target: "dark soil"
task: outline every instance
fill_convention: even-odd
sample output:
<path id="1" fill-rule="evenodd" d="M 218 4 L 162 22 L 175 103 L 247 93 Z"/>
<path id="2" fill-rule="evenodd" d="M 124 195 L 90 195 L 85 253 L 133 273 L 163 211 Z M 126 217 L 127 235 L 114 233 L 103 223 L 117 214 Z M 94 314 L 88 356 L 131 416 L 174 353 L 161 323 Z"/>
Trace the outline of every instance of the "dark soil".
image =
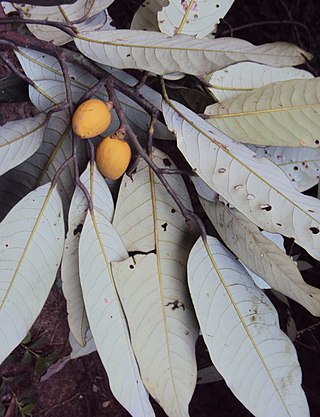
<path id="1" fill-rule="evenodd" d="M 26 404 L 36 404 L 31 416 L 38 417 L 124 417 L 129 415 L 117 402 L 109 390 L 107 377 L 97 353 L 68 362 L 63 369 L 53 375 L 43 383 L 40 379 L 48 365 L 70 354 L 65 303 L 58 279 L 42 312 L 31 330 L 31 340 L 16 349 L 0 369 L 0 375 L 7 379 L 0 391 L 0 416 L 12 417 L 16 415 L 8 405 L 13 402 L 12 398 L 26 398 Z M 320 4 L 318 0 L 303 1 L 299 0 L 261 0 L 236 0 L 226 19 L 219 25 L 218 36 L 235 36 L 258 44 L 282 40 L 295 43 L 314 54 L 314 59 L 306 66 L 315 76 L 320 74 L 320 22 L 319 18 Z M 295 343 L 303 373 L 303 386 L 309 402 L 312 417 L 320 417 L 320 321 L 294 302 L 290 302 L 290 310 L 274 296 L 269 294 L 278 309 L 284 331 L 290 314 L 294 320 L 298 331 Z M 247 417 L 252 416 L 233 395 L 224 382 L 217 382 L 197 386 L 190 408 L 190 417 Z M 15 97 L 16 91 L 10 88 L 13 75 L 4 65 L 0 64 L 0 125 L 7 121 L 30 116 L 36 111 L 27 99 L 27 86 L 21 85 L 19 98 Z M 115 26 L 121 28 L 128 28 L 134 12 L 143 1 L 137 0 L 116 0 L 110 10 Z M 302 258 L 311 264 L 312 268 L 304 273 L 304 277 L 308 283 L 320 288 L 320 264 L 299 248 L 289 247 L 290 253 L 300 253 Z M 211 363 L 201 338 L 197 347 L 198 362 L 201 369 Z M 156 412 L 158 417 L 166 416 L 155 403 Z"/>

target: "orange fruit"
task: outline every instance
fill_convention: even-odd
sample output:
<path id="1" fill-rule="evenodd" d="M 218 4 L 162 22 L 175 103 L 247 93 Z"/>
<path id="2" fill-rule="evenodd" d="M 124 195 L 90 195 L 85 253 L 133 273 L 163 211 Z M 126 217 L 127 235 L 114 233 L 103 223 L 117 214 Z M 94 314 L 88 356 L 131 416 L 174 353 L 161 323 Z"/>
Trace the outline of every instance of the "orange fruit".
<path id="1" fill-rule="evenodd" d="M 92 138 L 102 133 L 109 127 L 111 120 L 111 115 L 112 103 L 110 102 L 105 103 L 98 99 L 90 99 L 80 104 L 74 113 L 72 119 L 72 129 L 76 135 L 83 139 Z"/>
<path id="2" fill-rule="evenodd" d="M 110 179 L 115 180 L 121 177 L 126 170 L 129 164 L 131 157 L 131 149 L 127 142 L 124 139 L 125 133 L 119 129 L 118 131 L 111 135 L 103 139 L 99 144 L 96 151 L 96 160 L 97 166 L 102 175 Z"/>

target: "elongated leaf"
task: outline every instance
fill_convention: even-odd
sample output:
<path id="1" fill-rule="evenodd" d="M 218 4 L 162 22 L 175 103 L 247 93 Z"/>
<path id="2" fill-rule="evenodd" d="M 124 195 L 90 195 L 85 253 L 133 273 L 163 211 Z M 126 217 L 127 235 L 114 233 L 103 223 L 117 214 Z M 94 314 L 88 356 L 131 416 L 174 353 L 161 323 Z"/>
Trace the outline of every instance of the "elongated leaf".
<path id="1" fill-rule="evenodd" d="M 146 0 L 139 8 L 136 12 L 133 18 L 131 25 L 131 30 L 140 30 L 159 31 L 159 28 L 157 18 L 157 14 L 162 8 L 164 6 L 168 5 L 168 0 Z"/>
<path id="2" fill-rule="evenodd" d="M 279 67 L 291 65 L 297 65 L 305 61 L 304 57 L 311 58 L 310 54 L 290 44 L 284 43 L 275 43 L 258 46 L 254 46 L 248 42 L 234 38 L 206 39 L 198 40 L 185 35 L 177 35 L 171 38 L 163 34 L 157 32 L 126 30 L 113 30 L 115 31 L 86 32 L 74 39 L 77 47 L 83 54 L 96 62 L 120 68 L 134 68 L 146 70 L 159 74 L 165 74 L 175 72 L 182 72 L 195 75 L 203 75 L 236 62 L 245 61 L 255 61 Z"/>
<path id="3" fill-rule="evenodd" d="M 72 145 L 69 118 L 66 112 L 62 111 L 52 115 L 47 126 L 42 144 L 36 153 L 26 161 L 0 177 L 0 193 L 7 196 L 0 206 L 0 215 L 2 217 L 23 197 L 29 192 L 39 186 L 52 180 L 57 170 L 66 159 L 72 155 Z M 65 214 L 67 212 L 74 188 L 74 174 L 72 166 L 69 165 L 62 173 L 59 178 L 57 186 L 63 202 Z M 77 148 L 79 168 L 81 173 L 87 162 L 86 150 L 83 141 L 80 141 Z"/>
<path id="4" fill-rule="evenodd" d="M 33 154 L 35 153 L 40 146 L 42 142 L 46 125 L 46 115 L 42 113 L 33 118 L 29 118 L 21 120 L 11 121 L 0 127 L 0 175 L 21 163 L 27 159 Z"/>
<path id="5" fill-rule="evenodd" d="M 292 67 L 278 68 L 251 62 L 241 62 L 227 67 L 208 75 L 204 78 L 213 86 L 209 89 L 219 102 L 235 96 L 241 93 L 250 91 L 254 89 L 259 88 L 271 82 L 282 81 L 293 79 L 309 79 L 314 77 L 310 72 Z"/>
<path id="6" fill-rule="evenodd" d="M 64 232 L 63 212 L 60 198 L 56 188 L 52 188 L 50 183 L 38 188 L 29 194 L 15 206 L 0 224 L 0 338 L 0 364 L 23 339 L 38 316 L 46 300 L 56 276 L 63 250 Z"/>
<path id="7" fill-rule="evenodd" d="M 207 35 L 215 31 L 216 33 L 217 25 L 225 15 L 233 4 L 234 0 L 226 0 L 218 2 L 217 1 L 197 0 L 182 1 L 180 0 L 170 0 L 169 5 L 163 8 L 158 14 L 158 20 L 160 31 L 170 36 L 178 34 L 194 35 L 198 38 L 202 38 Z"/>
<path id="8" fill-rule="evenodd" d="M 133 349 L 137 358 L 143 381 L 150 394 L 155 398 L 170 417 L 188 416 L 188 406 L 196 384 L 196 375 L 195 344 L 198 334 L 198 330 L 186 282 L 186 265 L 188 254 L 194 240 L 191 229 L 187 226 L 175 203 L 145 162 L 141 161 L 132 179 L 124 177 L 119 194 L 113 223 L 129 251 L 143 252 L 148 254 L 134 255 L 124 262 L 111 265 L 129 325 Z M 188 208 L 192 208 L 184 182 L 180 176 L 169 176 L 168 181 Z M 166 154 L 154 149 L 152 153 L 152 159 L 160 168 L 170 163 L 175 168 Z"/>
<path id="9" fill-rule="evenodd" d="M 78 0 L 73 4 L 67 5 L 69 4 L 48 7 L 25 4 L 14 4 L 4 2 L 5 12 L 8 13 L 13 10 L 17 10 L 28 19 L 33 19 L 63 22 L 70 22 L 86 18 L 87 19 L 97 14 L 107 8 L 115 0 Z M 57 45 L 62 45 L 72 40 L 72 37 L 59 29 L 50 26 L 27 24 L 29 30 L 37 37 L 43 40 L 52 42 Z M 81 29 L 81 24 L 74 26 Z"/>
<path id="10" fill-rule="evenodd" d="M 168 127 L 176 132 L 179 148 L 191 166 L 206 183 L 253 222 L 263 229 L 272 232 L 280 233 L 286 236 L 292 237 L 314 257 L 320 260 L 320 200 L 301 194 L 294 188 L 286 175 L 274 164 L 266 158 L 257 159 L 254 153 L 242 144 L 235 142 L 199 117 L 185 107 L 176 102 L 171 104 L 175 110 L 167 104 L 163 103 L 163 111 Z"/>
<path id="11" fill-rule="evenodd" d="M 88 203 L 83 191 L 77 186 L 72 198 L 69 211 L 68 228 L 61 268 L 62 288 L 67 303 L 68 319 L 70 330 L 79 344 L 85 347 L 86 341 L 86 335 L 89 326 L 84 304 L 79 275 L 79 261 L 78 250 L 79 240 L 86 215 L 88 207 Z M 89 163 L 85 172 L 81 175 L 80 179 L 82 183 L 87 189 L 91 197 L 94 209 L 105 213 L 109 222 L 112 220 L 114 208 L 112 196 L 106 183 L 94 164 L 92 167 Z"/>
<path id="12" fill-rule="evenodd" d="M 202 199 L 201 203 L 223 241 L 234 254 L 252 271 L 262 278 L 273 288 L 300 303 L 314 315 L 320 316 L 320 290 L 305 283 L 295 263 L 280 249 L 270 240 L 264 236 L 262 234 L 257 226 L 251 222 L 236 209 L 231 209 L 221 203 L 211 203 Z"/>
<path id="13" fill-rule="evenodd" d="M 133 417 L 154 416 L 154 413 L 149 402 L 148 395 L 142 383 L 130 342 L 130 339 L 125 319 L 111 272 L 109 262 L 125 259 L 128 255 L 119 237 L 105 215 L 96 210 L 92 215 L 88 212 L 80 238 L 79 249 L 79 259 L 80 277 L 86 309 L 92 333 L 99 355 L 108 374 L 111 390 L 120 403 L 126 408 Z"/>
<path id="14" fill-rule="evenodd" d="M 290 340 L 279 328 L 277 312 L 267 297 L 253 282 L 244 269 L 220 243 L 217 239 L 209 237 L 206 245 L 199 239 L 191 251 L 188 263 L 188 281 L 191 294 L 204 339 L 208 348 L 212 361 L 238 399 L 257 417 L 309 417 L 308 405 L 301 384 L 301 372 L 294 347 Z"/>
<path id="15" fill-rule="evenodd" d="M 309 148 L 276 147 L 258 147 L 254 145 L 249 145 L 250 149 L 257 153 L 258 158 L 259 157 L 263 156 L 269 159 L 281 168 L 290 179 L 295 188 L 301 192 L 302 192 L 310 188 L 319 183 L 320 171 L 320 153 L 319 149 Z"/>
<path id="16" fill-rule="evenodd" d="M 319 137 L 320 119 L 320 97 L 319 93 L 320 77 L 306 80 L 294 80 L 272 83 L 248 93 L 244 93 L 220 103 L 213 104 L 207 107 L 205 113 L 208 117 L 208 122 L 223 132 L 239 142 L 278 146 L 296 146 L 320 147 Z"/>

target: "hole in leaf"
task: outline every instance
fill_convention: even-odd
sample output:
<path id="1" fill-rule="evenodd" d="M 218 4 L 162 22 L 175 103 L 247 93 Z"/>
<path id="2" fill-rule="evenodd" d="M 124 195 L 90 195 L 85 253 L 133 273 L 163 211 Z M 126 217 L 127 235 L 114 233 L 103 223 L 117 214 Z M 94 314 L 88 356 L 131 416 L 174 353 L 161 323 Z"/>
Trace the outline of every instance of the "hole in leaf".
<path id="1" fill-rule="evenodd" d="M 296 171 L 299 169 L 298 166 L 294 166 L 293 169 Z"/>
<path id="2" fill-rule="evenodd" d="M 165 232 L 167 230 L 167 226 L 168 226 L 167 222 L 161 225 L 161 226 Z"/>
<path id="3" fill-rule="evenodd" d="M 79 224 L 74 230 L 73 233 L 75 237 L 76 235 L 81 233 L 83 226 L 83 224 Z"/>
<path id="4" fill-rule="evenodd" d="M 266 211 L 270 211 L 272 208 L 272 206 L 268 204 L 263 204 L 265 205 L 261 205 L 260 208 L 260 209 Z"/>
<path id="5" fill-rule="evenodd" d="M 173 214 L 177 211 L 173 208 L 171 210 L 172 215 Z"/>
<path id="6" fill-rule="evenodd" d="M 172 165 L 171 161 L 167 158 L 164 158 L 163 161 L 164 165 L 167 166 L 171 166 Z"/>
<path id="7" fill-rule="evenodd" d="M 317 227 L 310 227 L 309 230 L 314 234 L 318 234 L 320 231 Z"/>

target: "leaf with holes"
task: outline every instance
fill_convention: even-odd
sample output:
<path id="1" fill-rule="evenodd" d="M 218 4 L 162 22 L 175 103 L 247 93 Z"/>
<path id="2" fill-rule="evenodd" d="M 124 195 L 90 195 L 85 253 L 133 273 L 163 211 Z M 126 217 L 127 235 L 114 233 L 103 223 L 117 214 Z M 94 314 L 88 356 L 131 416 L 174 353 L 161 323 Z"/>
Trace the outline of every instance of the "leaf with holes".
<path id="1" fill-rule="evenodd" d="M 265 295 L 254 283 L 243 267 L 222 245 L 217 239 L 208 236 L 208 242 L 204 244 L 200 237 L 191 251 L 188 262 L 188 283 L 202 333 L 211 358 L 215 366 L 237 398 L 257 417 L 309 417 L 308 405 L 301 385 L 301 371 L 294 347 L 290 340 L 279 328 L 278 315 L 273 305 Z"/>
<path id="2" fill-rule="evenodd" d="M 79 264 L 78 247 L 80 238 L 88 207 L 88 203 L 83 191 L 77 186 L 75 189 L 70 205 L 68 223 L 68 228 L 61 268 L 62 288 L 67 303 L 68 321 L 70 330 L 78 343 L 84 347 L 86 343 L 86 335 L 89 326 L 84 304 L 79 275 Z M 95 164 L 91 166 L 89 163 L 87 168 L 80 178 L 83 185 L 87 189 L 92 201 L 94 209 L 105 213 L 109 222 L 112 220 L 114 209 L 113 200 L 107 184 L 97 169 Z"/>
<path id="3" fill-rule="evenodd" d="M 197 38 L 201 38 L 213 32 L 216 32 L 217 26 L 221 19 L 223 19 L 225 15 L 231 7 L 235 0 L 214 1 L 202 0 L 170 0 L 169 5 L 163 8 L 158 14 L 158 20 L 160 31 L 168 35 L 172 36 L 179 34 L 193 35 Z"/>
<path id="4" fill-rule="evenodd" d="M 215 203 L 211 203 L 205 200 L 200 197 L 201 204 L 223 241 L 228 247 L 249 269 L 262 278 L 273 288 L 289 297 L 302 305 L 314 315 L 320 316 L 320 289 L 308 285 L 303 279 L 295 263 L 274 243 L 262 234 L 257 226 L 249 220 L 236 209 L 231 209 L 220 202 Z"/>
<path id="5" fill-rule="evenodd" d="M 42 142 L 46 125 L 46 115 L 42 113 L 32 118 L 28 118 L 21 120 L 11 121 L 0 127 L 0 175 L 1 175 L 24 161 L 34 154 L 40 146 Z"/>
<path id="6" fill-rule="evenodd" d="M 130 68 L 150 71 L 160 75 L 176 72 L 181 72 L 194 75 L 204 75 L 236 62 L 247 61 L 254 61 L 278 67 L 298 65 L 313 57 L 310 54 L 291 44 L 279 42 L 255 46 L 246 41 L 234 38 L 226 38 L 212 39 L 204 38 L 199 40 L 186 35 L 176 35 L 171 38 L 164 34 L 156 32 L 129 30 L 104 31 L 83 33 L 74 38 L 75 44 L 81 53 L 98 63 L 113 66 L 117 68 Z"/>
<path id="7" fill-rule="evenodd" d="M 293 80 L 272 83 L 248 93 L 243 93 L 219 103 L 208 106 L 205 112 L 208 122 L 227 135 L 240 142 L 264 145 L 302 147 L 320 147 L 319 137 L 320 119 L 320 78 Z"/>
<path id="8" fill-rule="evenodd" d="M 241 62 L 224 68 L 206 76 L 204 79 L 212 85 L 209 89 L 210 91 L 218 101 L 224 101 L 241 93 L 250 91 L 261 87 L 272 82 L 289 80 L 294 79 L 307 79 L 314 78 L 310 72 L 292 67 L 277 68 L 252 62 Z"/>
<path id="9" fill-rule="evenodd" d="M 294 238 L 297 244 L 303 246 L 315 259 L 320 259 L 320 200 L 299 193 L 292 185 L 289 179 L 282 170 L 266 158 L 257 158 L 253 152 L 245 146 L 234 141 L 191 111 L 177 102 L 170 102 L 170 106 L 163 102 L 163 113 L 169 129 L 175 132 L 178 146 L 190 165 L 207 184 L 254 223 L 265 230 L 278 233 Z"/>
<path id="10" fill-rule="evenodd" d="M 0 364 L 4 360 L 26 335 L 39 314 L 48 296 L 53 283 L 62 257 L 64 237 L 64 228 L 62 204 L 56 188 L 49 183 L 38 188 L 29 194 L 14 207 L 0 224 L 0 256 L 1 260 L 0 269 L 0 332 L 1 336 L 0 351 Z"/>
<path id="11" fill-rule="evenodd" d="M 258 147 L 254 145 L 248 145 L 248 147 L 257 153 L 257 157 L 266 157 L 276 164 L 290 179 L 296 189 L 301 192 L 305 191 L 311 188 L 315 185 L 319 183 L 320 173 L 320 153 L 319 149 L 309 148 L 276 147 Z"/>
<path id="12" fill-rule="evenodd" d="M 125 318 L 112 275 L 109 262 L 126 259 L 128 254 L 121 240 L 113 227 L 108 220 L 109 214 L 95 210 L 91 213 L 88 211 L 80 238 L 79 249 L 79 261 L 80 279 L 88 318 L 91 330 L 97 350 L 108 375 L 111 391 L 117 399 L 133 417 L 154 417 L 154 413 L 150 404 L 148 396 L 140 377 L 139 371 L 132 348 Z"/>
<path id="13" fill-rule="evenodd" d="M 177 206 L 148 165 L 142 159 L 132 180 L 126 177 L 123 178 L 118 198 L 113 224 L 120 235 L 128 251 L 134 253 L 126 261 L 112 264 L 112 269 L 129 325 L 132 344 L 141 372 L 142 379 L 150 394 L 157 400 L 169 417 L 188 416 L 188 406 L 195 387 L 197 374 L 195 352 L 195 344 L 198 334 L 198 328 L 194 315 L 186 280 L 186 265 L 188 254 L 194 241 L 193 231 L 187 225 Z M 168 176 L 168 181 L 188 209 L 193 210 L 181 175 Z M 168 156 L 158 150 L 154 149 L 151 155 L 152 161 L 160 167 L 174 166 Z"/>

